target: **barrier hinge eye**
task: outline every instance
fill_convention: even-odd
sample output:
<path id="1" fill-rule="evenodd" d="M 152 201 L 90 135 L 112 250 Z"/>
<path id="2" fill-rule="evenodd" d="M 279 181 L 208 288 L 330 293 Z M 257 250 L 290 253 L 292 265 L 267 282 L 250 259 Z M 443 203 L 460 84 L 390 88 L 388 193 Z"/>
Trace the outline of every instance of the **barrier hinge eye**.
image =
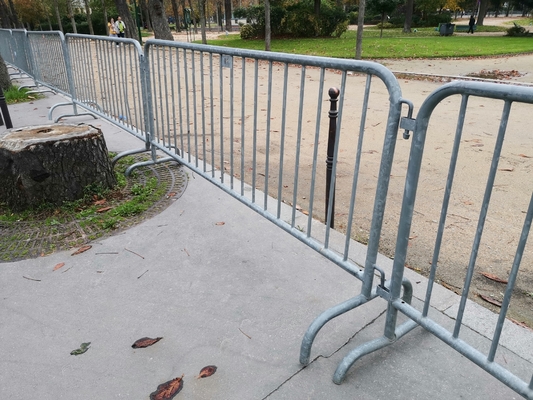
<path id="1" fill-rule="evenodd" d="M 412 102 L 406 99 L 400 99 L 400 104 L 405 104 L 408 106 L 408 110 L 407 117 L 402 117 L 400 121 L 400 129 L 404 129 L 403 138 L 408 140 L 410 137 L 410 132 L 414 131 L 416 122 L 416 119 L 413 119 L 412 117 L 414 106 Z"/>
<path id="2" fill-rule="evenodd" d="M 378 271 L 380 275 L 380 284 L 376 287 L 376 291 L 379 296 L 386 300 L 390 300 L 391 297 L 389 288 L 386 287 L 385 280 L 385 272 L 380 268 L 375 265 L 374 264 L 374 269 Z"/>

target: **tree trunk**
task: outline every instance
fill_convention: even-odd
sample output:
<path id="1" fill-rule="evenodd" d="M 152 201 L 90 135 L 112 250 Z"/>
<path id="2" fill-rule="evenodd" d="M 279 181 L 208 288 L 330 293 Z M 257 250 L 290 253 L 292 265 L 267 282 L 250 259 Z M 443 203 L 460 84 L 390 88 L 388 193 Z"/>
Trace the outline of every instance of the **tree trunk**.
<path id="1" fill-rule="evenodd" d="M 168 24 L 167 19 L 164 8 L 163 0 L 149 0 L 150 16 L 151 16 L 153 31 L 154 29 L 154 35 L 156 39 L 173 40 L 173 37 Z"/>
<path id="2" fill-rule="evenodd" d="M 318 19 L 320 15 L 320 6 L 321 0 L 314 0 L 314 9 L 315 17 Z"/>
<path id="3" fill-rule="evenodd" d="M 200 10 L 200 14 L 201 34 L 202 44 L 207 44 L 206 29 L 206 19 L 205 15 L 206 15 L 205 9 L 206 5 L 206 1 L 204 0 L 198 0 L 198 5 Z"/>
<path id="4" fill-rule="evenodd" d="M 50 18 L 49 14 L 48 16 L 47 14 L 47 19 L 49 27 L 49 30 L 52 31 L 53 29 L 52 24 Z"/>
<path id="5" fill-rule="evenodd" d="M 179 18 L 178 5 L 176 0 L 171 0 L 171 3 L 174 17 L 175 21 L 175 28 L 176 32 L 179 32 L 180 30 Z"/>
<path id="6" fill-rule="evenodd" d="M 107 9 L 105 4 L 105 0 L 101 0 L 101 3 L 103 12 L 105 29 L 106 29 L 106 34 L 109 35 L 109 28 L 107 24 L 109 20 L 108 18 Z"/>
<path id="7" fill-rule="evenodd" d="M 72 5 L 72 0 L 67 0 L 67 10 L 70 18 L 73 31 L 74 34 L 77 34 L 77 28 L 74 16 Z"/>
<path id="8" fill-rule="evenodd" d="M 7 5 L 4 0 L 0 0 L 0 15 L 1 27 L 4 29 L 10 29 L 13 27 L 11 23 L 10 13 Z"/>
<path id="9" fill-rule="evenodd" d="M 194 11 L 191 0 L 189 0 L 189 6 L 191 11 L 191 15 L 193 27 L 194 33 L 197 33 L 197 23 Z"/>
<path id="10" fill-rule="evenodd" d="M 125 25 L 125 31 L 124 36 L 127 38 L 138 39 L 138 35 L 135 28 L 136 26 L 135 22 L 131 14 L 126 0 L 115 0 L 115 4 L 117 9 L 118 14 L 117 17 L 120 16 L 123 21 Z"/>
<path id="11" fill-rule="evenodd" d="M 58 22 L 59 30 L 64 33 L 64 31 L 61 20 L 61 16 L 60 14 L 58 0 L 54 0 L 54 8 L 56 15 L 57 20 Z"/>
<path id="12" fill-rule="evenodd" d="M 225 27 L 226 31 L 231 32 L 232 30 L 232 23 L 231 19 L 232 15 L 232 4 L 231 0 L 225 0 L 224 4 L 225 18 Z"/>
<path id="13" fill-rule="evenodd" d="M 91 35 L 94 35 L 94 31 L 92 21 L 91 14 L 91 10 L 89 5 L 88 0 L 84 0 L 85 7 L 87 19 L 88 27 L 89 27 L 89 31 Z"/>
<path id="14" fill-rule="evenodd" d="M 481 0 L 480 4 L 479 13 L 477 19 L 476 24 L 483 27 L 484 19 L 487 9 L 489 0 Z"/>
<path id="15" fill-rule="evenodd" d="M 39 206 L 44 203 L 61 204 L 65 201 L 73 201 L 83 197 L 85 188 L 90 185 L 99 185 L 103 188 L 112 188 L 116 183 L 113 169 L 109 159 L 104 138 L 100 130 L 88 125 L 70 125 L 55 124 L 35 127 L 7 130 L 0 137 L 0 194 L 0 201 L 6 202 L 11 209 L 18 210 Z"/>
<path id="16" fill-rule="evenodd" d="M 406 11 L 404 24 L 403 31 L 405 33 L 410 33 L 411 31 L 412 19 L 414 3 L 414 0 L 407 0 L 406 5 Z"/>
<path id="17" fill-rule="evenodd" d="M 363 31 L 364 17 L 366 2 L 366 0 L 359 0 L 359 5 L 358 24 L 356 42 L 356 50 L 355 59 L 360 60 L 362 55 L 362 39 Z"/>
<path id="18" fill-rule="evenodd" d="M 271 49 L 271 29 L 270 8 L 270 0 L 265 0 L 265 51 L 270 51 Z"/>
<path id="19" fill-rule="evenodd" d="M 11 13 L 13 22 L 16 28 L 24 28 L 24 27 L 18 18 L 18 15 L 15 8 L 12 0 L 8 0 L 9 6 Z"/>
<path id="20" fill-rule="evenodd" d="M 1 55 L 0 56 L 0 86 L 4 91 L 9 89 L 12 85 L 7 67 Z"/>

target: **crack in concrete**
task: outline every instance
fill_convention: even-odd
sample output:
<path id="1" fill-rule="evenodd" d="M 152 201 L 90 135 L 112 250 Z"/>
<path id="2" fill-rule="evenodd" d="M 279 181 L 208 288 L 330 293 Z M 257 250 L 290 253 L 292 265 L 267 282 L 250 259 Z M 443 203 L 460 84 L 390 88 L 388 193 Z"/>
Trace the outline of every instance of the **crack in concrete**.
<path id="1" fill-rule="evenodd" d="M 381 312 L 374 318 L 362 327 L 357 331 L 343 344 L 339 348 L 328 355 L 318 355 L 310 361 L 307 365 L 303 366 L 291 375 L 276 388 L 269 393 L 264 397 L 260 400 L 265 400 L 278 391 L 288 382 L 313 363 L 321 358 L 328 359 L 337 353 L 345 347 L 361 332 L 366 328 L 375 322 L 382 316 L 386 313 L 386 309 Z"/>

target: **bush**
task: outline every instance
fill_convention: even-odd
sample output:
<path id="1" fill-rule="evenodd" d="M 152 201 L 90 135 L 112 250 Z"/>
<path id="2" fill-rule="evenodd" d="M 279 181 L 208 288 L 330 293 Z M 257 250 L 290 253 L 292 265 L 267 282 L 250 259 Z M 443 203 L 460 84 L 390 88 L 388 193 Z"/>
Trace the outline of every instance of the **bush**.
<path id="1" fill-rule="evenodd" d="M 246 40 L 250 39 L 254 39 L 256 37 L 255 33 L 255 29 L 249 24 L 245 24 L 240 27 L 240 35 L 241 39 Z"/>
<path id="2" fill-rule="evenodd" d="M 389 22 L 380 23 L 381 23 L 377 24 L 377 28 L 382 29 L 391 29 L 395 27 L 396 26 Z"/>
<path id="3" fill-rule="evenodd" d="M 333 34 L 334 37 L 338 38 L 348 30 L 349 21 L 347 20 L 345 20 L 337 25 Z"/>
<path id="4" fill-rule="evenodd" d="M 358 12 L 356 11 L 352 11 L 354 12 L 350 12 L 348 15 L 349 24 L 354 25 L 358 24 Z"/>
<path id="5" fill-rule="evenodd" d="M 516 24 L 512 27 L 508 28 L 506 32 L 506 36 L 512 36 L 519 37 L 530 36 L 529 32 L 523 27 L 519 25 Z"/>

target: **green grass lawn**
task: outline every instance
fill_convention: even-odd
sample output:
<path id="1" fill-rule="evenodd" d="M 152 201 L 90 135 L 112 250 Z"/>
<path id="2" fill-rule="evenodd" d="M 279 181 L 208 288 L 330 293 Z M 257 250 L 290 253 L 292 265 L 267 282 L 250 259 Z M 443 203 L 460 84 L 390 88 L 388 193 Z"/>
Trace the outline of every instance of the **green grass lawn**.
<path id="1" fill-rule="evenodd" d="M 533 37 L 519 37 L 467 35 L 440 36 L 433 28 L 421 28 L 409 34 L 403 34 L 400 29 L 392 29 L 384 30 L 382 39 L 378 29 L 372 28 L 364 29 L 362 54 L 364 59 L 397 58 L 435 58 L 502 55 L 533 52 Z M 356 35 L 356 31 L 348 31 L 339 38 L 322 38 L 274 39 L 271 43 L 271 51 L 278 52 L 322 56 L 340 58 L 354 58 Z M 264 50 L 264 40 L 241 40 L 239 34 L 220 37 L 216 40 L 207 41 L 212 45 L 259 50 Z M 496 27 L 484 27 L 483 31 L 500 31 L 506 28 Z"/>

